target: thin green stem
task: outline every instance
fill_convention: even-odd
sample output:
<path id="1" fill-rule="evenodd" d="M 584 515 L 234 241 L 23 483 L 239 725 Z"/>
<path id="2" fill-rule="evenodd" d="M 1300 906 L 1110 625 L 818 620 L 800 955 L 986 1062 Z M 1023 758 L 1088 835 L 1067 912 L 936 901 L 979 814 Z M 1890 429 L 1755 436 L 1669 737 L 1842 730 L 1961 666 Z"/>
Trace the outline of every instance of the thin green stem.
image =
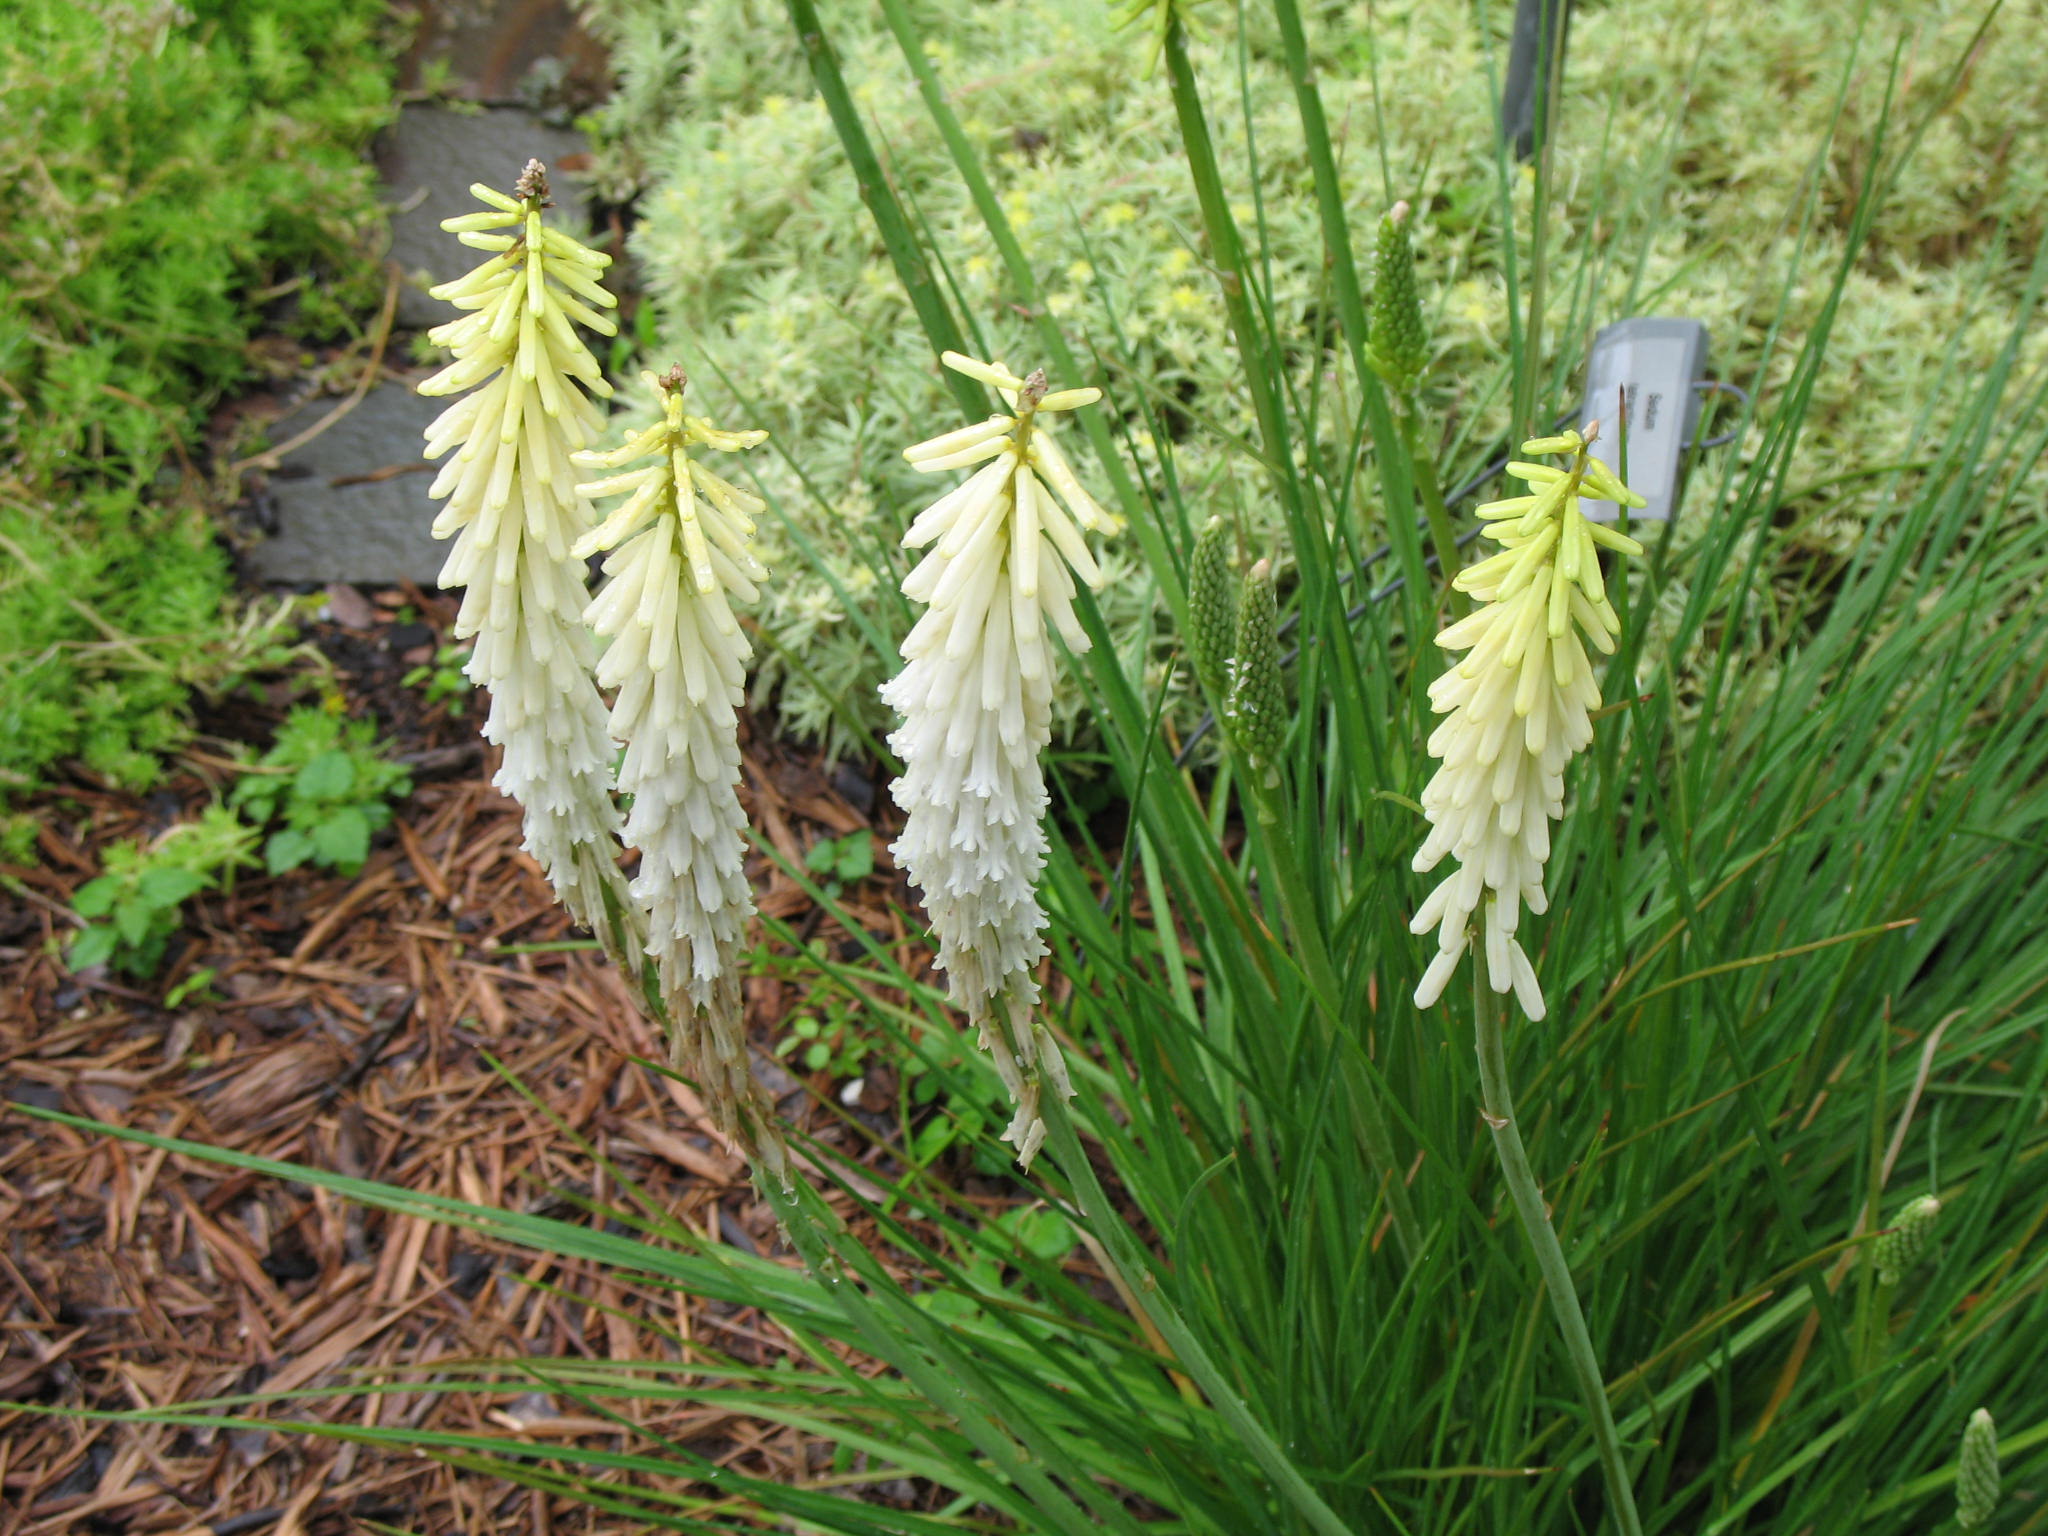
<path id="1" fill-rule="evenodd" d="M 1475 1036 L 1484 1113 L 1520 1220 L 1531 1242 L 1540 1274 L 1590 1418 L 1614 1521 L 1624 1536 L 1643 1536 L 1603 1377 L 1565 1257 L 1518 1130 L 1508 1081 L 1500 1011 L 1480 963 L 1474 961 Z"/>
<path id="2" fill-rule="evenodd" d="M 1515 378 L 1513 428 L 1515 432 L 1536 433 L 1535 408 L 1541 367 L 1548 266 L 1547 233 L 1548 197 L 1551 180 L 1556 119 L 1561 111 L 1562 55 L 1567 7 L 1561 0 L 1553 0 L 1543 11 L 1544 42 L 1537 114 L 1537 174 L 1532 202 L 1530 279 L 1523 349 L 1523 366 Z"/>
<path id="3" fill-rule="evenodd" d="M 1457 573 L 1461 564 L 1455 529 L 1443 493 L 1434 454 L 1426 451 L 1422 438 L 1421 414 L 1409 401 L 1402 412 L 1403 428 L 1408 456 L 1423 504 L 1433 544 L 1440 563 L 1440 578 L 1447 585 Z"/>

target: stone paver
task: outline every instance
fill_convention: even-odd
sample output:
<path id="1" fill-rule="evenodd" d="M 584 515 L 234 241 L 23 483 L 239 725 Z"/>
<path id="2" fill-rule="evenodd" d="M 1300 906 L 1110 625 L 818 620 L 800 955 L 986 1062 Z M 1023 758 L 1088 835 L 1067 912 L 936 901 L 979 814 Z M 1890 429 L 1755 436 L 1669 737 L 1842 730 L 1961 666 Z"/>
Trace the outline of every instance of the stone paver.
<path id="1" fill-rule="evenodd" d="M 308 444 L 282 457 L 268 484 L 277 528 L 253 547 L 247 561 L 257 579 L 272 582 L 434 582 L 446 552 L 428 533 L 434 510 L 425 493 L 433 475 L 422 459 L 422 430 L 448 402 L 415 397 L 410 385 L 432 370 L 416 369 L 405 379 L 388 379 L 373 389 L 353 411 Z M 438 106 L 409 106 L 379 148 L 378 161 L 392 208 L 392 257 L 409 276 L 398 301 L 398 331 L 422 330 L 457 316 L 456 309 L 428 297 L 424 288 L 458 276 L 485 257 L 439 229 L 441 219 L 479 210 L 467 189 L 475 181 L 508 190 L 529 157 L 551 164 L 587 150 L 581 134 L 546 124 L 522 108 L 492 107 L 469 113 Z M 586 217 L 582 188 L 571 175 L 551 177 L 557 223 L 580 231 Z M 336 397 L 310 401 L 272 426 L 269 441 L 282 444 L 335 408 Z M 406 337 L 393 339 L 391 356 L 405 357 Z"/>
<path id="2" fill-rule="evenodd" d="M 466 189 L 476 181 L 507 192 L 529 158 L 538 158 L 553 168 L 563 157 L 587 154 L 587 140 L 573 130 L 549 126 L 521 107 L 489 107 L 472 114 L 437 106 L 408 106 L 379 146 L 377 159 L 392 210 L 392 258 L 409 277 L 400 294 L 397 323 L 401 329 L 425 329 L 452 317 L 455 312 L 424 292 L 432 284 L 452 280 L 484 257 L 440 229 L 442 219 L 482 210 Z M 584 191 L 573 176 L 551 175 L 556 223 L 579 232 L 587 219 Z"/>
<path id="3" fill-rule="evenodd" d="M 410 383 L 427 372 L 421 369 L 406 380 L 388 380 L 370 391 L 356 408 L 309 443 L 285 457 L 268 479 L 277 532 L 257 543 L 248 556 L 251 573 L 264 582 L 336 582 L 393 583 L 407 578 L 431 589 L 447 550 L 428 533 L 436 505 L 426 498 L 433 472 L 422 458 L 424 429 L 448 402 L 414 395 Z M 326 396 L 308 402 L 273 425 L 272 442 L 282 442 L 318 421 L 341 401 Z"/>

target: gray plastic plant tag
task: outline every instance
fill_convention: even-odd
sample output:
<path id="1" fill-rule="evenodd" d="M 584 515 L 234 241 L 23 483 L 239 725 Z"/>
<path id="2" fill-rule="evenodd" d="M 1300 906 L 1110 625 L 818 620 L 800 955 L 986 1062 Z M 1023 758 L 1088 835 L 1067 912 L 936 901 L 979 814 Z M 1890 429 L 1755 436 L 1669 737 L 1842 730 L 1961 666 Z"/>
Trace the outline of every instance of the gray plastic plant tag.
<path id="1" fill-rule="evenodd" d="M 1670 520 L 1676 507 L 1678 477 L 1685 447 L 1690 443 L 1700 415 L 1700 399 L 1694 384 L 1705 377 L 1708 361 L 1708 331 L 1701 321 L 1675 318 L 1635 318 L 1607 326 L 1596 336 L 1588 362 L 1580 429 L 1597 420 L 1601 426 L 1595 454 L 1618 471 L 1624 409 L 1627 434 L 1627 485 L 1645 498 L 1648 506 L 1631 512 L 1632 520 Z M 1581 504 L 1587 518 L 1613 523 L 1619 512 L 1614 503 L 1586 498 Z"/>

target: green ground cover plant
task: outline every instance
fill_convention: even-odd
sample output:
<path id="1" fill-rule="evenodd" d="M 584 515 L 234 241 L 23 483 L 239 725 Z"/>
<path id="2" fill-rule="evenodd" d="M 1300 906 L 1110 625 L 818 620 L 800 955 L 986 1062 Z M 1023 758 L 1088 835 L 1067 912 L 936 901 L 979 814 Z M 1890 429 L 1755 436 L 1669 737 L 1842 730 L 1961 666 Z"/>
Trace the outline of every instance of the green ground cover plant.
<path id="1" fill-rule="evenodd" d="M 1988 367 L 2041 234 L 2048 182 L 2012 129 L 2048 112 L 2048 87 L 2008 39 L 2044 22 L 2034 0 L 2003 7 L 1994 38 L 1978 46 L 1975 6 L 1889 7 L 1897 32 L 1843 73 L 1839 58 L 1867 8 L 1849 0 L 1804 5 L 1680 8 L 1639 0 L 1581 8 L 1562 83 L 1574 130 L 1551 145 L 1548 172 L 1498 176 L 1485 126 L 1495 109 L 1510 7 L 1397 3 L 1306 7 L 1302 31 L 1363 272 L 1380 213 L 1409 199 L 1434 356 L 1421 417 L 1450 485 L 1506 447 L 1505 355 L 1533 342 L 1537 353 L 1516 376 L 1565 406 L 1595 329 L 1624 315 L 1684 313 L 1710 325 L 1717 374 L 1772 397 L 1789 387 L 1796 346 L 1830 308 L 1833 272 L 1853 247 L 1830 343 L 1837 364 L 1812 383 L 1792 472 L 1796 483 L 1830 481 L 1840 465 L 1890 463 L 1921 432 L 1944 366 Z M 919 490 L 895 451 L 948 397 L 921 354 L 919 318 L 869 221 L 796 38 L 760 0 L 586 0 L 584 10 L 613 45 L 622 81 L 599 117 L 601 174 L 613 196 L 641 193 L 633 250 L 660 313 L 658 358 L 682 362 L 712 411 L 766 427 L 787 451 L 755 470 L 778 515 L 764 529 L 766 563 L 786 575 L 768 593 L 763 673 L 789 726 L 845 747 L 886 723 L 875 697 L 909 617 L 893 594 L 907 567 L 893 532 Z M 849 7 L 827 18 L 859 111 L 949 296 L 995 355 L 1029 348 L 1033 313 L 1051 313 L 1077 352 L 1129 380 L 1124 451 L 1147 478 L 1169 476 L 1194 525 L 1219 512 L 1268 543 L 1285 519 L 1241 465 L 1256 420 L 1201 238 L 1203 220 L 1168 93 L 1132 88 L 1132 37 L 1105 26 L 1100 0 L 1005 1 L 942 12 L 924 4 Z M 1213 6 L 1187 67 L 1232 120 L 1214 136 L 1222 184 L 1286 344 L 1271 359 L 1316 426 L 1312 452 L 1331 452 L 1354 431 L 1358 391 L 1329 361 L 1341 298 L 1323 261 L 1317 201 L 1279 24 L 1264 6 Z M 1119 654 L 1152 685 L 1172 675 L 1171 610 L 1133 550 L 1115 550 L 1103 608 Z M 1833 482 L 1800 511 L 1802 557 L 1830 564 L 1850 554 L 1877 482 Z M 920 94 L 919 69 L 931 70 L 1030 268 L 1008 264 Z M 1849 217 L 1884 121 L 1925 123 L 1877 227 L 1853 233 Z M 1520 313 L 1537 239 L 1554 259 L 1535 328 Z M 1822 215 L 1801 227 L 1785 211 L 1810 191 Z M 891 31 L 905 20 L 923 50 L 911 60 Z M 1925 62 L 1968 56 L 1962 72 Z"/>
<path id="2" fill-rule="evenodd" d="M 200 441 L 210 411 L 229 389 L 261 374 L 258 332 L 306 340 L 333 340 L 375 307 L 377 203 L 361 149 L 392 108 L 386 8 L 375 0 L 206 0 L 190 5 L 20 0 L 0 36 L 0 190 L 9 214 L 0 224 L 0 723 L 0 799 L 21 795 L 66 757 L 123 786 L 147 785 L 188 730 L 185 707 L 193 688 L 215 689 L 283 654 L 280 624 L 244 623 L 211 510 L 222 495 Z"/>
<path id="3" fill-rule="evenodd" d="M 202 891 L 231 887 L 236 870 L 257 863 L 253 853 L 259 835 L 228 808 L 216 804 L 207 808 L 197 820 L 172 827 L 152 842 L 115 843 L 106 853 L 105 872 L 77 889 L 74 910 L 89 922 L 72 944 L 67 958 L 74 970 L 107 963 L 133 979 L 146 980 L 156 973 L 181 922 L 185 902 Z"/>
<path id="4" fill-rule="evenodd" d="M 410 772 L 384 755 L 374 720 L 345 719 L 323 708 L 301 707 L 292 710 L 264 755 L 237 781 L 229 802 L 259 829 L 281 822 L 264 843 L 265 867 L 274 875 L 311 863 L 347 876 L 358 873 L 368 857 L 372 837 L 392 821 L 392 802 L 410 793 Z"/>
<path id="5" fill-rule="evenodd" d="M 1074 12 L 1074 48 L 1118 60 L 1116 85 L 1166 125 L 1190 284 L 1215 323 L 1212 399 L 1162 388 L 1156 359 L 1053 309 L 987 138 L 964 126 L 975 84 L 1073 80 L 1057 25 L 1042 24 L 1038 50 L 884 0 L 879 34 L 863 9 L 797 0 L 727 31 L 651 32 L 648 52 L 742 89 L 752 67 L 801 57 L 818 94 L 775 110 L 829 124 L 803 174 L 899 328 L 868 333 L 929 395 L 898 420 L 879 394 L 845 419 L 874 463 L 990 410 L 1066 409 L 1061 450 L 1122 526 L 1099 603 L 1079 584 L 1057 688 L 1092 733 L 1050 785 L 1040 1026 L 1064 1057 L 1074 1093 L 1042 1093 L 1043 1152 L 1015 1184 L 1027 1213 L 989 1221 L 964 1171 L 1019 1150 L 967 1116 L 1010 1095 L 927 966 L 848 919 L 854 958 L 813 950 L 812 1008 L 835 993 L 925 1070 L 947 1157 L 883 1172 L 848 1148 L 803 1144 L 820 1179 L 757 1176 L 800 1264 L 691 1230 L 607 1163 L 614 1199 L 575 1198 L 578 1220 L 477 1205 L 123 1129 L 113 1133 L 600 1266 L 638 1316 L 663 1316 L 676 1291 L 757 1309 L 791 1347 L 763 1364 L 675 1333 L 673 1361 L 438 1361 L 335 1392 L 551 1393 L 619 1427 L 609 1445 L 332 1424 L 309 1431 L 447 1459 L 661 1530 L 927 1536 L 956 1532 L 1542 1536 L 2029 1529 L 2048 1464 L 2048 1110 L 2048 376 L 2039 341 L 2048 252 L 2016 207 L 1983 284 L 1899 366 L 1917 382 L 1880 435 L 1851 384 L 1868 264 L 1915 226 L 1919 170 L 1978 72 L 2015 66 L 2007 16 L 1867 13 L 1810 32 L 1797 146 L 1770 143 L 1769 255 L 1740 314 L 1759 381 L 1735 450 L 1695 464 L 1677 523 L 1631 526 L 1642 553 L 1604 568 L 1619 639 L 1542 868 L 1549 902 L 1518 930 L 1545 1002 L 1504 1019 L 1474 960 L 1419 1006 L 1439 945 L 1412 932 L 1441 717 L 1430 692 L 1457 664 L 1432 638 L 1460 617 L 1432 557 L 1423 487 L 1547 429 L 1575 403 L 1568 335 L 1632 307 L 1599 274 L 1648 264 L 1695 191 L 1679 105 L 1649 164 L 1576 92 L 1528 175 L 1492 147 L 1491 99 L 1435 106 L 1445 143 L 1481 165 L 1469 218 L 1498 258 L 1500 331 L 1479 355 L 1436 343 L 1416 404 L 1442 431 L 1413 432 L 1384 385 L 1366 252 L 1405 163 L 1340 152 L 1330 103 L 1401 44 L 1385 25 L 1288 1 L 1208 17 L 1205 42 L 1161 0 L 1157 73 L 1136 83 L 1146 32 Z M 472 290 L 452 387 L 478 387 L 442 443 L 500 444 L 521 303 L 548 303 L 546 251 L 586 295 L 602 265 L 544 229 L 528 179 L 462 232 L 525 224 Z M 831 1442 L 835 1461 L 808 1479 L 772 1483 L 633 1424 L 640 1402 L 714 1407 Z M 762 513 L 835 602 L 850 579 L 767 469 Z M 889 552 L 843 615 L 885 657 L 911 626 L 888 597 L 910 562 Z M 1315 195 L 1297 214 L 1319 304 L 1305 324 L 1265 195 L 1306 178 Z M 1195 689 L 1225 721 L 1213 760 L 1191 768 L 1166 724 Z M 875 549 L 890 550 L 946 483 L 927 476 L 869 511 Z M 1693 79 L 1709 112 L 1720 80 L 1782 64 L 1721 37 Z M 137 1416 L 220 1429 L 276 1405 L 238 1397 Z M 798 467 L 842 417 L 821 409 L 770 439 Z M 697 179 L 672 210 L 704 222 L 750 191 Z M 813 248 L 796 225 L 759 283 L 795 290 Z M 674 457 L 588 495 L 661 490 L 678 524 Z M 739 591 L 697 530 L 693 598 Z M 925 145 L 884 84 L 901 67 L 919 87 Z M 961 275 L 973 251 L 1014 302 L 992 308 Z M 725 759 L 692 744 L 688 786 L 722 788 Z M 685 441 L 682 382 L 655 380 L 666 429 Z M 1696 265 L 1682 239 L 1660 284 L 1690 301 Z M 478 549 L 483 495 L 443 513 Z M 963 350 L 1050 377 L 934 364 Z M 774 635 L 773 577 L 740 605 Z M 624 572 L 634 512 L 605 531 Z M 828 908 L 824 870 L 785 871 Z"/>
<path id="6" fill-rule="evenodd" d="M 349 877 L 361 871 L 373 837 L 392 820 L 392 802 L 411 792 L 409 771 L 386 757 L 372 720 L 343 720 L 327 709 L 299 707 L 289 713 L 270 748 L 240 776 L 225 803 L 211 804 L 193 821 L 176 824 L 152 841 L 114 844 L 108 852 L 103 873 L 79 887 L 73 910 L 88 923 L 66 954 L 73 971 L 106 963 L 138 982 L 157 974 L 189 900 L 207 889 L 231 889 L 237 869 L 259 865 L 273 876 L 311 863 Z M 171 1007 L 193 983 L 187 981 L 165 999 Z"/>

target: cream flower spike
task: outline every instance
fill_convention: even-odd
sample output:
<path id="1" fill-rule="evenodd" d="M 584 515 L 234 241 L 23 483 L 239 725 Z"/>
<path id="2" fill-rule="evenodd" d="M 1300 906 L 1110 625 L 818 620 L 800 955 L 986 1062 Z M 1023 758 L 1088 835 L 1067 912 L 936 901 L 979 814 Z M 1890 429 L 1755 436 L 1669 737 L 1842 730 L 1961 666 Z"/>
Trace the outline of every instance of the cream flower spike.
<path id="1" fill-rule="evenodd" d="M 612 393 L 573 324 L 611 335 L 618 327 L 603 311 L 615 304 L 599 280 L 610 259 L 543 225 L 548 200 L 545 168 L 530 160 L 509 197 L 479 184 L 470 189 L 491 210 L 444 221 L 465 244 L 494 253 L 471 273 L 429 291 L 470 313 L 428 333 L 431 340 L 454 351 L 454 362 L 417 386 L 423 396 L 469 392 L 426 429 L 426 456 L 435 459 L 454 449 L 428 494 L 447 503 L 433 524 L 435 537 L 456 539 L 439 578 L 441 587 L 466 586 L 455 633 L 476 640 L 466 673 L 492 695 L 484 735 L 504 748 L 496 785 L 523 805 L 525 842 L 571 913 L 600 937 L 620 960 L 637 969 L 641 944 L 617 863 L 619 818 L 609 792 L 611 759 L 604 705 L 590 674 L 591 648 L 580 618 L 588 597 L 583 566 L 570 547 L 592 520 L 590 507 L 574 490 L 569 456 L 599 432 L 604 417 L 592 398 Z"/>
<path id="2" fill-rule="evenodd" d="M 611 453 L 578 452 L 575 463 L 624 472 L 575 487 L 578 496 L 628 498 L 572 547 L 578 558 L 606 549 L 605 586 L 585 612 L 590 626 L 609 641 L 597 671 L 600 685 L 618 690 L 610 714 L 610 734 L 626 748 L 617 786 L 634 797 L 625 837 L 643 856 L 630 892 L 648 914 L 647 953 L 655 959 L 678 1065 L 701 1084 L 722 1128 L 787 1186 L 787 1153 L 771 1109 L 750 1072 L 741 995 L 740 942 L 753 905 L 743 868 L 745 816 L 735 790 L 741 773 L 736 710 L 744 701 L 744 668 L 752 652 L 729 601 L 754 602 L 765 571 L 749 548 L 763 503 L 695 462 L 691 449 L 743 450 L 766 439 L 764 431 L 724 432 L 684 412 L 684 374 L 676 368 L 641 377 L 662 407 L 663 418 Z"/>
<path id="3" fill-rule="evenodd" d="M 1083 535 L 1115 533 L 1121 524 L 1086 493 L 1041 418 L 1099 401 L 1094 387 L 1049 392 L 1043 371 L 1021 379 L 1003 367 L 947 352 L 945 366 L 997 389 L 1010 411 L 906 449 L 905 458 L 922 471 L 982 467 L 916 517 L 902 542 L 906 548 L 929 548 L 901 589 L 927 609 L 900 648 L 906 666 L 881 692 L 903 721 L 889 741 L 906 766 L 891 791 L 908 820 L 892 851 L 922 891 L 954 998 L 977 1028 L 1015 1102 L 1015 1115 L 1005 1134 L 1026 1168 L 1046 1135 L 1039 1108 L 1044 1085 L 1072 1094 L 1057 1046 L 1036 1018 L 1036 963 L 1046 951 L 1035 887 L 1047 852 L 1041 821 L 1048 800 L 1039 756 L 1049 739 L 1053 673 L 1046 637 L 1048 619 L 1074 653 L 1090 647 L 1071 607 L 1077 579 L 1098 587 L 1103 575 Z"/>
<path id="4" fill-rule="evenodd" d="M 1461 571 L 1452 583 L 1482 605 L 1435 637 L 1441 648 L 1469 653 L 1430 686 L 1434 710 L 1447 716 L 1429 738 L 1428 751 L 1442 761 L 1421 797 L 1431 830 L 1413 862 L 1418 873 L 1431 870 L 1449 853 L 1461 866 L 1437 885 L 1410 923 L 1414 933 L 1438 930 L 1439 950 L 1414 993 L 1419 1008 L 1435 1004 L 1472 939 L 1472 916 L 1480 912 L 1486 977 L 1495 992 L 1513 992 L 1528 1018 L 1541 1021 L 1547 1008 L 1532 965 L 1516 937 L 1522 907 L 1541 915 L 1548 907 L 1542 876 L 1550 848 L 1550 822 L 1562 817 L 1565 766 L 1592 738 L 1591 714 L 1602 700 L 1580 633 L 1603 653 L 1612 654 L 1621 626 L 1605 590 L 1597 552 L 1602 546 L 1630 556 L 1643 552 L 1638 542 L 1584 517 L 1580 491 L 1635 508 L 1646 504 L 1587 450 L 1599 430 L 1596 422 L 1585 431 L 1525 442 L 1524 453 L 1570 456 L 1566 467 L 1513 461 L 1506 470 L 1532 487 L 1531 494 L 1478 507 L 1501 551 Z"/>

